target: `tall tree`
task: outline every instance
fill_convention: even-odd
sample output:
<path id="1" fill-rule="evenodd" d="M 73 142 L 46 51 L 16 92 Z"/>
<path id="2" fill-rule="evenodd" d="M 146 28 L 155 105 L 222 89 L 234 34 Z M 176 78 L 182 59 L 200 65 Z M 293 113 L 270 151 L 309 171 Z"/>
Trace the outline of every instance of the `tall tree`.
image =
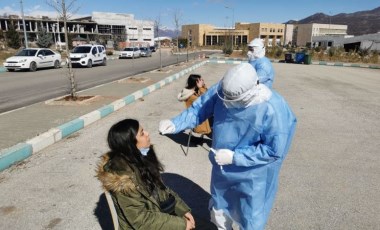
<path id="1" fill-rule="evenodd" d="M 20 37 L 19 33 L 15 30 L 13 23 L 12 22 L 6 34 L 7 44 L 10 47 L 15 49 L 19 49 L 21 46 L 20 41 Z"/>
<path id="2" fill-rule="evenodd" d="M 155 33 L 156 33 L 157 38 L 159 46 L 159 50 L 160 62 L 160 71 L 162 71 L 162 60 L 161 47 L 160 34 L 161 20 L 161 16 L 159 15 L 154 22 Z"/>
<path id="3" fill-rule="evenodd" d="M 79 8 L 74 9 L 74 7 L 76 0 L 69 0 L 67 5 L 65 1 L 66 0 L 46 0 L 46 3 L 53 8 L 54 8 L 63 21 L 64 23 L 64 28 L 65 40 L 66 44 L 65 47 L 66 53 L 68 57 L 67 59 L 68 63 L 68 72 L 70 83 L 70 95 L 73 100 L 76 100 L 77 98 L 76 82 L 73 70 L 71 61 L 69 57 L 69 50 L 70 46 L 69 41 L 69 35 L 67 27 L 67 22 L 71 17 Z"/>
<path id="4" fill-rule="evenodd" d="M 177 64 L 178 66 L 179 58 L 179 33 L 180 23 L 182 19 L 182 12 L 178 9 L 176 9 L 173 14 L 173 20 L 176 31 L 176 42 L 177 58 Z"/>
<path id="5" fill-rule="evenodd" d="M 48 34 L 46 28 L 42 27 L 41 26 L 38 30 L 38 36 L 37 43 L 39 47 L 46 48 L 51 47 L 49 46 L 53 43 L 52 36 L 51 34 Z"/>

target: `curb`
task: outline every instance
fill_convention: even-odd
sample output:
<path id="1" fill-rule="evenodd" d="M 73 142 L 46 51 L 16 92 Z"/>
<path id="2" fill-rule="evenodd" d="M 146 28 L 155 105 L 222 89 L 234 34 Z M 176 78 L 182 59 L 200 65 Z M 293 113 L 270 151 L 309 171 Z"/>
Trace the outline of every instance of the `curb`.
<path id="1" fill-rule="evenodd" d="M 188 73 L 208 62 L 209 61 L 204 61 L 176 73 L 154 84 L 137 91 L 121 99 L 115 101 L 110 104 L 91 112 L 71 121 L 49 130 L 35 137 L 24 142 L 19 143 L 9 148 L 0 151 L 0 172 L 18 162 L 26 159 L 32 155 L 76 132 L 110 114 L 129 104 L 130 104 L 156 90 L 178 79 Z"/>
<path id="2" fill-rule="evenodd" d="M 380 69 L 380 65 L 362 64 L 356 64 L 348 63 L 336 62 L 316 61 L 315 61 L 310 64 L 317 65 L 335 66 L 340 67 L 348 67 L 365 68 L 376 69 Z M 209 61 L 210 63 L 229 64 L 238 64 L 242 63 L 247 62 L 247 59 L 241 58 L 234 58 L 216 57 L 209 57 Z M 271 59 L 270 58 L 271 62 L 277 63 L 281 63 L 280 60 L 275 59 Z M 287 64 L 294 64 L 292 63 L 284 63 Z"/>

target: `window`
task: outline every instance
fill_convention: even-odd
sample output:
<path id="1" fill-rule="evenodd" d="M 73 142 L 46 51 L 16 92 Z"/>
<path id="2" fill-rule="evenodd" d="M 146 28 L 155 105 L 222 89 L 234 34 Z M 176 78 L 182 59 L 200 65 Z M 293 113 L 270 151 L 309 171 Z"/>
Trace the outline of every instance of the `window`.
<path id="1" fill-rule="evenodd" d="M 50 50 L 45 50 L 45 55 L 54 55 L 54 53 Z"/>
<path id="2" fill-rule="evenodd" d="M 149 31 L 153 29 L 149 28 L 143 28 L 143 30 L 149 30 Z"/>
<path id="3" fill-rule="evenodd" d="M 137 30 L 137 28 L 135 27 L 130 27 L 127 29 L 132 30 Z"/>
<path id="4" fill-rule="evenodd" d="M 95 55 L 97 54 L 97 48 L 95 46 L 92 50 L 92 54 Z"/>

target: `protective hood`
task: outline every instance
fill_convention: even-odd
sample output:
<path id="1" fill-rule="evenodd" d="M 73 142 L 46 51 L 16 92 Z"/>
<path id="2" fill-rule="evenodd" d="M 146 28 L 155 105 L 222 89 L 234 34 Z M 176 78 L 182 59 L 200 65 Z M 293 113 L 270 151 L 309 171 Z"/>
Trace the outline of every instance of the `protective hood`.
<path id="1" fill-rule="evenodd" d="M 265 48 L 263 43 L 261 39 L 257 38 L 253 40 L 248 44 L 248 47 L 253 47 L 254 49 L 254 51 L 248 51 L 247 54 L 249 61 L 252 61 L 265 56 Z"/>
<path id="2" fill-rule="evenodd" d="M 258 84 L 258 77 L 256 72 L 254 68 L 250 64 L 246 63 L 242 63 L 228 70 L 224 76 L 222 80 L 222 87 L 223 97 L 218 94 L 219 97 L 223 100 L 226 107 L 229 108 L 239 108 L 246 107 L 263 102 L 269 100 L 272 93 L 265 85 Z"/>
<path id="3" fill-rule="evenodd" d="M 185 101 L 196 92 L 192 89 L 188 89 L 184 88 L 178 95 L 177 97 L 180 102 Z"/>

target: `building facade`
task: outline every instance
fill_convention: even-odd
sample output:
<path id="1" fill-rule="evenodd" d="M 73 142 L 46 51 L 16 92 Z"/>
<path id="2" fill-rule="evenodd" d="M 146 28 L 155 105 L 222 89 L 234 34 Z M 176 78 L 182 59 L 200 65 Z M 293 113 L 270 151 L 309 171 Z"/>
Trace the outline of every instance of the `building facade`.
<path id="1" fill-rule="evenodd" d="M 299 24 L 294 26 L 293 37 L 293 41 L 295 41 L 295 45 L 298 46 L 311 46 L 312 44 L 313 37 L 329 35 L 327 36 L 335 36 L 342 37 L 346 35 L 347 35 L 347 25 L 327 24 L 322 24 L 312 23 L 310 24 Z"/>
<path id="2" fill-rule="evenodd" d="M 285 26 L 284 24 L 262 23 L 235 23 L 235 28 L 221 27 L 216 27 L 212 25 L 204 24 L 182 25 L 182 32 L 181 36 L 184 38 L 188 38 L 190 45 L 198 46 L 202 46 L 223 45 L 227 43 L 231 43 L 235 46 L 245 45 L 255 38 L 261 38 L 264 42 L 266 46 L 275 46 L 284 44 L 284 38 Z"/>
<path id="3" fill-rule="evenodd" d="M 118 42 L 123 46 L 149 46 L 154 45 L 154 21 L 135 20 L 133 14 L 127 14 L 100 12 L 93 12 L 92 16 L 70 20 L 67 21 L 67 31 L 77 40 L 81 40 L 85 39 L 88 43 L 102 42 L 109 48 L 113 47 L 114 42 Z M 47 17 L 38 18 L 26 16 L 24 17 L 26 34 L 29 42 L 37 41 L 39 27 L 40 28 L 45 28 L 47 32 L 51 34 L 56 44 L 64 44 L 65 40 L 65 30 L 62 19 L 54 19 Z M 24 30 L 22 18 L 16 15 L 0 16 L 0 30 L 7 31 L 12 27 L 17 31 L 18 31 L 23 43 L 24 37 Z"/>

